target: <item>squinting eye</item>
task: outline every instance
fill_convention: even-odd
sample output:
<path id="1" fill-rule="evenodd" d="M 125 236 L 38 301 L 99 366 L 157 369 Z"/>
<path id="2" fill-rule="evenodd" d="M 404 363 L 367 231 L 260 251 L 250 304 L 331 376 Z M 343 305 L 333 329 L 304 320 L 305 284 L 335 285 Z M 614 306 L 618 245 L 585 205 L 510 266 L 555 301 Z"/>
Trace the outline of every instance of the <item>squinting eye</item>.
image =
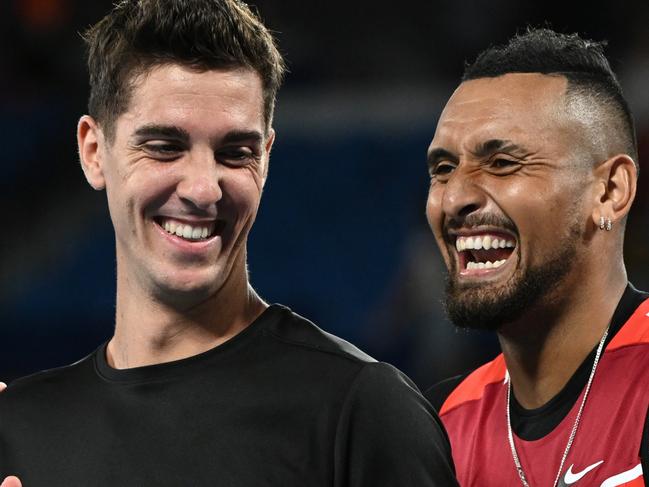
<path id="1" fill-rule="evenodd" d="M 225 149 L 216 153 L 216 158 L 223 163 L 238 166 L 242 166 L 259 159 L 259 156 L 249 149 L 244 148 L 238 149 L 232 148 L 234 149 Z"/>
<path id="2" fill-rule="evenodd" d="M 169 143 L 146 143 L 141 146 L 149 156 L 155 159 L 165 161 L 171 161 L 178 158 L 184 150 L 184 147 L 177 144 Z"/>
<path id="3" fill-rule="evenodd" d="M 455 168 L 455 165 L 449 163 L 441 162 L 436 165 L 430 169 L 430 173 L 431 177 L 441 181 L 448 179 L 448 178 Z"/>
<path id="4" fill-rule="evenodd" d="M 146 144 L 145 147 L 148 151 L 155 152 L 166 154 L 175 153 L 182 151 L 182 148 L 176 145 L 170 144 Z"/>
<path id="5" fill-rule="evenodd" d="M 492 166 L 496 167 L 497 168 L 504 168 L 512 166 L 518 164 L 517 162 L 512 160 L 501 158 L 492 161 Z"/>

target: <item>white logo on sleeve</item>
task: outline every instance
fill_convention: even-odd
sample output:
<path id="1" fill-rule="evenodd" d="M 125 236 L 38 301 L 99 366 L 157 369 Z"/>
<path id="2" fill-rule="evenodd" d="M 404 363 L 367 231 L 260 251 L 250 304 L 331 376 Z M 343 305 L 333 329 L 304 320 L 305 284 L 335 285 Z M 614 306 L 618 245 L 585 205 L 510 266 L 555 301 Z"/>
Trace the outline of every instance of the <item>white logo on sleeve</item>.
<path id="1" fill-rule="evenodd" d="M 564 481 L 566 485 L 570 485 L 578 481 L 591 471 L 596 468 L 605 461 L 602 460 L 593 464 L 578 472 L 574 473 L 572 471 L 574 464 L 569 467 L 564 477 Z"/>
<path id="2" fill-rule="evenodd" d="M 602 483 L 600 487 L 613 487 L 622 485 L 635 479 L 639 477 L 643 474 L 642 465 L 638 464 L 633 468 L 609 478 Z"/>

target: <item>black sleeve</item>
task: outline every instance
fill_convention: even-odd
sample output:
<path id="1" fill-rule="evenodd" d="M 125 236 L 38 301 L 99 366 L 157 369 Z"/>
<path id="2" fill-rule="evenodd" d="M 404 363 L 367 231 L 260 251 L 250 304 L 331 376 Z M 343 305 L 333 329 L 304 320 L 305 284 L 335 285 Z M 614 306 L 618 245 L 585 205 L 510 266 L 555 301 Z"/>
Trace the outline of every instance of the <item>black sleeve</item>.
<path id="1" fill-rule="evenodd" d="M 352 385 L 344 403 L 336 432 L 335 455 L 335 487 L 392 487 L 415 486 L 419 487 L 446 486 L 457 486 L 450 451 L 450 445 L 442 425 L 433 409 L 407 377 L 392 366 L 382 363 L 369 363 L 361 370 Z"/>
<path id="2" fill-rule="evenodd" d="M 424 395 L 428 401 L 432 404 L 436 411 L 439 411 L 445 401 L 451 393 L 469 374 L 460 375 L 449 378 L 435 384 L 425 391 Z"/>
<path id="3" fill-rule="evenodd" d="M 644 428 L 643 430 L 641 443 L 640 450 L 640 455 L 642 466 L 643 472 L 649 472 L 649 409 L 646 415 Z"/>

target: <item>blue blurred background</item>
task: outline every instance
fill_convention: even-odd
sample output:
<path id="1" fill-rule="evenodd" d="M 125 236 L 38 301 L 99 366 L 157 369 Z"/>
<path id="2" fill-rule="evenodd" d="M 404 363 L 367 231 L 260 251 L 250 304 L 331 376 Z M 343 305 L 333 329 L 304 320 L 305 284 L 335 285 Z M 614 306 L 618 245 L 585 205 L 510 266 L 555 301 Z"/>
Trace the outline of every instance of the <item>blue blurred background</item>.
<path id="1" fill-rule="evenodd" d="M 424 156 L 442 106 L 458 82 L 464 63 L 490 44 L 501 43 L 527 24 L 550 25 L 563 32 L 578 32 L 595 39 L 609 39 L 608 52 L 637 119 L 642 165 L 646 165 L 649 141 L 649 5 L 646 0 L 622 2 L 529 2 L 512 0 L 370 1 L 259 0 L 253 3 L 276 36 L 291 69 L 279 98 L 275 125 L 278 134 L 261 211 L 251 236 L 249 256 L 252 283 L 267 301 L 285 303 L 329 331 L 350 340 L 379 359 L 395 363 L 424 388 L 442 378 L 468 370 L 496 354 L 497 345 L 493 335 L 456 331 L 444 318 L 442 307 L 444 269 L 425 220 L 424 209 L 428 180 Z M 64 365 L 83 357 L 111 335 L 114 310 L 114 239 L 103 195 L 88 188 L 78 166 L 75 142 L 75 122 L 85 110 L 87 83 L 80 33 L 109 10 L 111 0 L 0 0 L 0 119 L 3 226 L 0 256 L 0 379 L 8 380 L 41 369 Z M 649 205 L 649 177 L 643 175 L 628 229 L 626 255 L 631 281 L 649 290 L 649 252 L 647 248 Z"/>

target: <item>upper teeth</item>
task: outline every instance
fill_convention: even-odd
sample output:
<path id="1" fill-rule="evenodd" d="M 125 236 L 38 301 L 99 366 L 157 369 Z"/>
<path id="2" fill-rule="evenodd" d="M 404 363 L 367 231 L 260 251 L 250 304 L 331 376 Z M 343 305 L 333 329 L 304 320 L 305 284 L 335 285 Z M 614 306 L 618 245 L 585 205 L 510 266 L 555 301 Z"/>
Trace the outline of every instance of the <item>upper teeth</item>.
<path id="1" fill-rule="evenodd" d="M 192 226 L 188 224 L 182 223 L 169 219 L 165 219 L 162 224 L 163 227 L 168 233 L 177 235 L 186 239 L 190 239 L 194 240 L 207 238 L 211 235 L 214 229 L 214 224 Z"/>
<path id="2" fill-rule="evenodd" d="M 485 249 L 485 250 L 501 248 L 515 248 L 515 241 L 489 235 L 485 235 L 483 236 L 472 236 L 470 237 L 458 236 L 456 240 L 456 248 L 458 252 L 465 250 L 478 250 Z"/>

